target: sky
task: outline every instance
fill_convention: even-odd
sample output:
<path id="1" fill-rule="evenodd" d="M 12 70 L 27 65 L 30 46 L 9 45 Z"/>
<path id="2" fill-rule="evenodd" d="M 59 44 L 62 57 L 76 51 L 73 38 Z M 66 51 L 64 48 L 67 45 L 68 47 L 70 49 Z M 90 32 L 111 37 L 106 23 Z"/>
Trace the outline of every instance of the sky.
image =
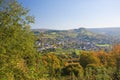
<path id="1" fill-rule="evenodd" d="M 120 0 L 18 0 L 19 3 L 26 8 L 30 9 L 29 14 L 35 17 L 35 23 L 31 25 L 32 27 L 30 28 L 35 29 L 54 29 L 63 30 L 70 29 L 74 29 L 82 27 L 89 28 L 95 28 L 116 27 L 120 27 Z"/>

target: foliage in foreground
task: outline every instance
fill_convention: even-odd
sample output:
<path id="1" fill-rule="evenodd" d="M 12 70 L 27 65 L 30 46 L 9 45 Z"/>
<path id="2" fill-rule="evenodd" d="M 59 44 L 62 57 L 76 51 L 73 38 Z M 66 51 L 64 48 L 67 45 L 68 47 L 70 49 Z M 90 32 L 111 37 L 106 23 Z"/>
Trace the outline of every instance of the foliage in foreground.
<path id="1" fill-rule="evenodd" d="M 103 51 L 80 51 L 80 54 L 76 54 L 74 51 L 73 54 L 56 54 L 56 52 L 51 52 L 43 54 L 39 53 L 37 53 L 34 47 L 34 41 L 35 41 L 34 37 L 29 28 L 29 23 L 33 23 L 33 18 L 27 15 L 28 10 L 25 9 L 14 0 L 11 0 L 14 2 L 6 2 L 9 0 L 1 0 L 0 5 L 0 54 L 0 80 L 119 80 L 120 78 L 120 45 L 118 45 L 114 46 L 112 51 L 107 53 Z"/>

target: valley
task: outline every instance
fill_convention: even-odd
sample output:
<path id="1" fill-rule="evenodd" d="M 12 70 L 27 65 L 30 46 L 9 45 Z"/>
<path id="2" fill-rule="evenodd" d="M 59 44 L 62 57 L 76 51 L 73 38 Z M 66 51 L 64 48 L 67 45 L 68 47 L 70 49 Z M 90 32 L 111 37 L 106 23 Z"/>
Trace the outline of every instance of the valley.
<path id="1" fill-rule="evenodd" d="M 51 48 L 55 48 L 70 49 L 87 50 L 100 50 L 105 49 L 103 50 L 108 51 L 112 49 L 112 45 L 118 43 L 120 41 L 119 37 L 114 36 L 116 35 L 110 35 L 106 33 L 109 33 L 109 28 L 107 32 L 107 29 L 104 30 L 104 27 L 103 29 L 101 28 L 100 30 L 96 28 L 96 29 L 79 28 L 79 29 L 63 30 L 53 30 L 45 29 L 47 30 L 43 29 L 44 30 L 40 29 L 34 29 L 32 30 L 34 33 L 38 38 L 36 42 L 36 46 L 39 47 L 38 50 L 39 52 L 39 50 L 43 50 Z M 115 32 L 114 29 L 112 33 L 116 33 L 116 30 Z M 120 29 L 116 29 L 119 30 L 120 30 Z M 98 32 L 95 32 L 96 31 Z"/>

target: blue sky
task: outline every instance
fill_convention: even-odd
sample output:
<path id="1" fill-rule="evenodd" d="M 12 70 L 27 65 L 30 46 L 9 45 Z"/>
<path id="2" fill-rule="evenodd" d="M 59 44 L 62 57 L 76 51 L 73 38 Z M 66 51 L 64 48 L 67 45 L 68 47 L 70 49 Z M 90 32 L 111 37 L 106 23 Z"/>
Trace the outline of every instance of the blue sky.
<path id="1" fill-rule="evenodd" d="M 73 29 L 83 27 L 91 28 L 96 27 L 94 28 L 103 27 L 120 27 L 120 0 L 18 0 L 24 7 L 30 9 L 30 11 L 29 13 L 35 17 L 35 24 L 32 24 L 32 28 L 41 28 L 58 29 L 62 29 L 60 30 L 67 29 Z"/>

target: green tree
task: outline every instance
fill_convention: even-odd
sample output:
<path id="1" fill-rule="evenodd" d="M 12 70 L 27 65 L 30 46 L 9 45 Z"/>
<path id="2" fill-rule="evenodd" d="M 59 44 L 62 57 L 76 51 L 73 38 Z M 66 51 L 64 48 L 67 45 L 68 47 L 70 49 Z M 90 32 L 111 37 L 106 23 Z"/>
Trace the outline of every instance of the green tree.
<path id="1" fill-rule="evenodd" d="M 103 66 L 99 66 L 95 64 L 88 64 L 85 69 L 85 74 L 86 80 L 111 80 L 112 78 L 111 74 L 110 76 L 111 72 L 109 74 L 110 68 L 109 69 L 109 70 Z"/>
<path id="2" fill-rule="evenodd" d="M 34 19 L 30 16 L 27 14 L 29 10 L 28 10 L 24 8 L 15 0 L 0 0 L 1 1 L 0 4 L 0 79 L 3 80 L 22 80 L 20 79 L 26 80 L 33 79 L 34 77 L 35 69 L 36 53 L 34 47 L 34 38 L 33 34 L 30 30 L 30 23 L 33 23 L 34 21 Z"/>
<path id="3" fill-rule="evenodd" d="M 81 65 L 77 64 L 70 64 L 66 66 L 62 69 L 62 75 L 67 77 L 68 76 L 72 78 L 73 80 L 73 78 L 77 78 L 81 80 L 83 79 L 84 70 L 83 69 Z"/>

